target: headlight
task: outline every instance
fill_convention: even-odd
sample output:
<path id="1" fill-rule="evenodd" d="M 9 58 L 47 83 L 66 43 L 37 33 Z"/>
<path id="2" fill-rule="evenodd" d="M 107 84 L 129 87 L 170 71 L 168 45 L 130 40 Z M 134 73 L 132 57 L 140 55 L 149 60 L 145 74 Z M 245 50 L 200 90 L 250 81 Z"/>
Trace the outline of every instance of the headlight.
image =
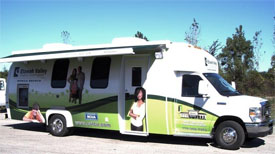
<path id="1" fill-rule="evenodd" d="M 262 108 L 254 107 L 252 108 L 250 108 L 249 111 L 249 115 L 253 123 L 254 122 L 262 122 L 261 109 Z"/>

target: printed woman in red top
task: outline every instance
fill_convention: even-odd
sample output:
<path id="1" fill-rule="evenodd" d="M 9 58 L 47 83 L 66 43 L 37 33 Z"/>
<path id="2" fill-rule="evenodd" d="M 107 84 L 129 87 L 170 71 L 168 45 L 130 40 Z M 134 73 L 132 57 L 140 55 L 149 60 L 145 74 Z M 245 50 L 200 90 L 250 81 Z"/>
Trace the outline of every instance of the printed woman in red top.
<path id="1" fill-rule="evenodd" d="M 29 121 L 34 122 L 45 123 L 45 120 L 39 109 L 39 106 L 36 102 L 33 106 L 32 110 L 27 113 L 26 114 L 23 118 L 24 121 Z"/>

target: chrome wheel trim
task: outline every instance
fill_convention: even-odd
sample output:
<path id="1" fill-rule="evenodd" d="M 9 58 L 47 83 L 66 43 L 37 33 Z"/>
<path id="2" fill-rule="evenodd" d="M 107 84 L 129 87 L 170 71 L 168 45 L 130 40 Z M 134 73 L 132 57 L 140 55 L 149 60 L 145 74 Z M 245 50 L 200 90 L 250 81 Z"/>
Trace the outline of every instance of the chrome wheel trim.
<path id="1" fill-rule="evenodd" d="M 236 142 L 237 140 L 237 133 L 235 129 L 231 127 L 225 127 L 227 128 L 223 128 L 221 132 L 221 136 L 223 141 L 227 144 L 231 144 Z"/>
<path id="2" fill-rule="evenodd" d="M 63 129 L 64 125 L 61 119 L 55 119 L 52 124 L 52 130 L 57 133 L 60 133 Z"/>

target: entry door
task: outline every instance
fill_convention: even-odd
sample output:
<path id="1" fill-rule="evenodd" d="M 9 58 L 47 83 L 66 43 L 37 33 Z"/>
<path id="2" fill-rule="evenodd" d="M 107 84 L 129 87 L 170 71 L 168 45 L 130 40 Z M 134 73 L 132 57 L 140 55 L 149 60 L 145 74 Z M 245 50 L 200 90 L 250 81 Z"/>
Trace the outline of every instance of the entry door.
<path id="1" fill-rule="evenodd" d="M 200 95 L 199 96 L 198 90 L 199 82 L 204 79 L 198 74 L 183 74 L 181 78 L 182 82 L 181 87 L 181 99 L 179 100 L 175 100 L 174 107 L 174 123 L 175 133 L 176 135 L 189 136 L 191 135 L 194 136 L 196 135 L 200 137 L 210 137 L 211 132 L 214 124 L 212 120 L 217 120 L 216 116 L 212 114 L 213 113 L 207 111 L 205 107 L 207 103 L 211 102 L 211 98 L 206 98 Z"/>
<path id="2" fill-rule="evenodd" d="M 29 96 L 28 98 L 29 90 L 29 85 L 27 84 L 20 84 L 18 85 L 17 86 L 17 106 L 21 108 L 26 108 L 30 107 L 27 105 L 29 105 L 28 101 L 29 103 Z"/>
<path id="3" fill-rule="evenodd" d="M 148 68 L 148 56 L 128 56 L 130 57 L 125 57 L 125 73 L 124 71 L 125 79 L 125 119 L 124 117 L 125 123 L 125 130 L 127 131 L 131 131 L 130 127 L 131 123 L 130 121 L 130 117 L 128 114 L 131 107 L 135 100 L 134 97 L 134 93 L 136 88 L 139 87 L 143 87 L 144 83 L 146 79 Z M 143 120 L 143 132 L 146 132 L 146 114 L 145 117 Z"/>

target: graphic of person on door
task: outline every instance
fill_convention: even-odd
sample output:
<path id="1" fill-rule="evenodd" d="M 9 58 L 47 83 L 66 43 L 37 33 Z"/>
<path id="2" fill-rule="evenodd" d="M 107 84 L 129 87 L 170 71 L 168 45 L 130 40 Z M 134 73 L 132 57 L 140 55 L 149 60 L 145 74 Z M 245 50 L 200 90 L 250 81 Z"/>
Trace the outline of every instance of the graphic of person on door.
<path id="1" fill-rule="evenodd" d="M 82 68 L 80 65 L 78 68 L 77 79 L 78 93 L 79 104 L 83 103 L 82 102 L 82 94 L 84 86 L 85 78 L 85 74 L 86 73 L 82 72 Z"/>
<path id="2" fill-rule="evenodd" d="M 77 97 L 78 99 L 78 93 L 77 80 L 76 76 L 77 74 L 77 70 L 75 67 L 72 72 L 72 73 L 67 80 L 70 84 L 70 89 L 69 102 L 77 103 L 76 102 Z"/>
<path id="3" fill-rule="evenodd" d="M 145 116 L 145 100 L 146 92 L 144 88 L 140 87 L 139 87 L 135 89 L 135 101 L 130 109 L 129 114 L 128 114 L 131 118 L 131 130 L 134 131 L 143 131 L 143 120 Z"/>

